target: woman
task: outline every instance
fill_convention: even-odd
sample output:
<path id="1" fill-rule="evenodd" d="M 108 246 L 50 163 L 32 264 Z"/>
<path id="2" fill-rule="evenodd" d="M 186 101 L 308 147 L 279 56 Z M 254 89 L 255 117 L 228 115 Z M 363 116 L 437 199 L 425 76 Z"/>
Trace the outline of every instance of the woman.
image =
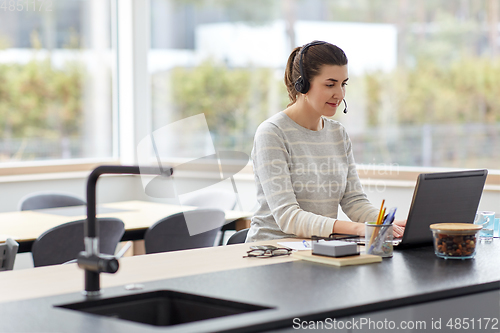
<path id="1" fill-rule="evenodd" d="M 259 208 L 253 217 L 246 242 L 292 237 L 328 236 L 332 232 L 364 235 L 364 224 L 358 222 L 375 221 L 379 210 L 371 204 L 364 193 L 356 169 L 350 141 L 345 129 L 339 122 L 326 118 L 334 116 L 343 100 L 348 79 L 347 58 L 343 51 L 336 46 L 325 42 L 316 41 L 294 49 L 289 57 L 285 73 L 285 82 L 291 102 L 286 109 L 263 122 L 256 131 L 252 155 Z M 403 235 L 405 221 L 399 221 L 394 224 L 394 236 L 399 237 Z M 337 220 L 339 204 L 350 219 L 356 222 Z"/>

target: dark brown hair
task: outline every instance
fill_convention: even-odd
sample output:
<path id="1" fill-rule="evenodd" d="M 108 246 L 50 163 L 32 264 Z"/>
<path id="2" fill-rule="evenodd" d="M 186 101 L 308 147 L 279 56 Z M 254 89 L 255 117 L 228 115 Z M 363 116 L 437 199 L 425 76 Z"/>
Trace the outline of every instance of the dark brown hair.
<path id="1" fill-rule="evenodd" d="M 324 44 L 315 45 L 308 47 L 305 54 L 302 59 L 303 70 L 308 81 L 310 82 L 314 77 L 318 75 L 323 65 L 333 65 L 342 66 L 347 65 L 348 61 L 346 56 L 342 49 L 341 49 L 335 45 L 325 42 Z M 300 47 L 296 47 L 289 56 L 285 72 L 284 80 L 288 93 L 290 101 L 289 106 L 296 103 L 298 93 L 295 88 L 295 83 L 300 76 L 300 69 L 299 64 L 300 56 L 300 52 L 305 45 Z"/>

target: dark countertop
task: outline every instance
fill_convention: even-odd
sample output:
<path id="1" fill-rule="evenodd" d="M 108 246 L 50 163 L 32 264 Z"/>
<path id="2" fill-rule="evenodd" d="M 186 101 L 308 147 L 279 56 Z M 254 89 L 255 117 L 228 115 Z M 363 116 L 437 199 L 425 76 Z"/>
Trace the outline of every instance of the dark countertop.
<path id="1" fill-rule="evenodd" d="M 396 309 L 414 304 L 424 304 L 450 298 L 491 291 L 497 292 L 500 288 L 500 240 L 496 239 L 492 244 L 479 244 L 476 257 L 471 260 L 446 260 L 435 257 L 432 247 L 427 247 L 395 251 L 393 258 L 384 259 L 382 263 L 356 266 L 338 267 L 302 261 L 225 271 L 144 283 L 145 289 L 139 292 L 165 289 L 270 307 L 271 309 L 168 327 L 158 327 L 82 313 L 66 309 L 54 308 L 53 305 L 83 301 L 84 297 L 77 293 L 0 304 L 0 332 L 206 332 L 225 331 L 258 332 L 283 327 L 291 327 L 293 318 L 316 320 L 327 318 L 349 317 L 381 310 Z M 135 293 L 139 291 L 126 291 L 122 286 L 104 290 L 103 298 Z M 488 313 L 500 313 L 497 308 L 489 306 Z M 457 303 L 456 311 L 462 306 Z"/>

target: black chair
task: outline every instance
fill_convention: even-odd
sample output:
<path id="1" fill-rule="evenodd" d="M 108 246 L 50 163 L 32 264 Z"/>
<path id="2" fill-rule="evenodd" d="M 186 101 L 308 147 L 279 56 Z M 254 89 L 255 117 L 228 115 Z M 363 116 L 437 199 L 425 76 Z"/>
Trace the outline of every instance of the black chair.
<path id="1" fill-rule="evenodd" d="M 147 230 L 144 237 L 146 254 L 174 251 L 214 246 L 216 240 L 221 228 L 225 221 L 225 213 L 219 209 L 198 209 L 181 213 L 173 214 L 158 221 Z M 196 233 L 199 229 L 208 231 Z M 191 228 L 188 229 L 188 222 Z"/>
<path id="2" fill-rule="evenodd" d="M 68 194 L 64 193 L 52 192 L 35 192 L 37 193 L 32 193 L 24 197 L 20 200 L 19 210 L 23 211 L 28 210 L 44 209 L 62 207 L 75 206 L 86 205 L 85 201 L 75 196 Z"/>
<path id="3" fill-rule="evenodd" d="M 0 244 L 0 271 L 12 270 L 13 268 L 19 245 L 16 241 L 11 238 L 7 238 L 4 244 Z"/>
<path id="4" fill-rule="evenodd" d="M 236 244 L 245 243 L 249 228 L 245 229 L 243 229 L 234 233 L 228 240 L 227 243 L 227 245 Z"/>
<path id="5" fill-rule="evenodd" d="M 189 194 L 182 202 L 183 205 L 195 206 L 199 208 L 214 208 L 224 210 L 232 210 L 236 207 L 237 201 L 237 196 L 235 192 L 233 192 L 222 190 L 215 190 L 200 190 L 195 193 Z M 224 225 L 221 229 L 218 245 L 223 245 L 224 234 L 226 230 L 234 230 L 235 228 L 234 223 L 229 223 Z"/>
<path id="6" fill-rule="evenodd" d="M 79 252 L 84 251 L 84 219 L 63 224 L 50 229 L 46 231 L 35 240 L 32 247 L 32 253 L 34 265 L 36 267 L 51 265 L 61 264 L 77 258 Z M 125 231 L 124 224 L 120 219 L 112 218 L 98 218 L 99 225 L 100 253 L 114 255 L 115 250 Z"/>

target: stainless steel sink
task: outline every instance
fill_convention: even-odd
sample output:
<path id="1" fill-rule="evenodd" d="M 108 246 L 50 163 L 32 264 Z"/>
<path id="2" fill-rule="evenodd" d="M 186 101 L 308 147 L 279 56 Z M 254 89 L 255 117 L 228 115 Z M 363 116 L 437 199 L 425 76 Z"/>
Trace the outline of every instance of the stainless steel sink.
<path id="1" fill-rule="evenodd" d="M 249 312 L 270 309 L 269 307 L 260 306 L 189 294 L 166 290 L 160 290 L 151 292 L 104 299 L 91 300 L 77 303 L 58 305 L 58 307 L 104 316 L 142 323 L 157 326 L 169 326 Z"/>

